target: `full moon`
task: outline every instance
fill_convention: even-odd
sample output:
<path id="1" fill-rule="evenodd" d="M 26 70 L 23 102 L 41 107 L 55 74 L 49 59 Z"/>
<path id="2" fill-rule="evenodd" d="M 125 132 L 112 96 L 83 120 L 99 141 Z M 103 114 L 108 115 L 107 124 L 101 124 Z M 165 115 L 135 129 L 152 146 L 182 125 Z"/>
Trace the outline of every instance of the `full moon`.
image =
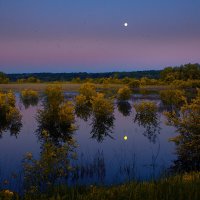
<path id="1" fill-rule="evenodd" d="M 127 27 L 128 25 L 127 21 L 126 23 L 125 21 L 124 26 Z"/>

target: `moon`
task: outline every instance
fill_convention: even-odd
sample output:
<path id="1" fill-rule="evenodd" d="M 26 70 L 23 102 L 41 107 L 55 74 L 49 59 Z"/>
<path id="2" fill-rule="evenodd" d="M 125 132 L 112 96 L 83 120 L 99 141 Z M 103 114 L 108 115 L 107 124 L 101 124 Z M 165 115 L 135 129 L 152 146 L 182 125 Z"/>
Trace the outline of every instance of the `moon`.
<path id="1" fill-rule="evenodd" d="M 124 137 L 125 142 L 128 138 L 127 136 L 124 136 Z"/>
<path id="2" fill-rule="evenodd" d="M 127 27 L 128 25 L 127 21 L 126 23 L 125 21 L 124 26 Z"/>

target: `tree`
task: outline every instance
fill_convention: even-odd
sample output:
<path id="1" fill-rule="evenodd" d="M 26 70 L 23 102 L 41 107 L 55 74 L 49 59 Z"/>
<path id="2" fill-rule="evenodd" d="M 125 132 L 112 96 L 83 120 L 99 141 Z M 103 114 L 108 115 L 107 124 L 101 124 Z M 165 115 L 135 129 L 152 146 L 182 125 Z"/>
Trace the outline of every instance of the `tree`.
<path id="1" fill-rule="evenodd" d="M 168 125 L 175 126 L 176 130 L 179 134 L 179 135 L 171 139 L 171 141 L 175 142 L 176 146 L 176 153 L 178 157 L 177 160 L 175 160 L 173 168 L 176 171 L 199 171 L 200 169 L 200 91 L 198 91 L 198 94 L 196 98 L 189 104 L 187 103 L 181 107 L 180 114 L 178 115 L 174 112 L 166 112 L 165 114 L 167 117 L 168 121 Z"/>
<path id="2" fill-rule="evenodd" d="M 5 73 L 1 72 L 0 73 L 0 85 L 2 82 L 2 84 L 10 82 L 9 81 L 9 79 L 7 77 Z"/>

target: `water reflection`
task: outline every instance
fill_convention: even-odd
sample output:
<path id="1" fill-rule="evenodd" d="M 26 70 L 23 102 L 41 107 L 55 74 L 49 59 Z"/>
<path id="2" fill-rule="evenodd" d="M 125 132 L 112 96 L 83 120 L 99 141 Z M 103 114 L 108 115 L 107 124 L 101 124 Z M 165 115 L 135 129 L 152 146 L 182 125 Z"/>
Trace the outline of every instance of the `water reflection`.
<path id="1" fill-rule="evenodd" d="M 0 122 L 0 138 L 2 137 L 4 132 L 9 131 L 11 136 L 13 136 L 17 137 L 20 132 L 22 125 L 21 120 L 21 116 L 19 115 L 15 115 L 17 116 L 13 116 L 12 121 L 8 121 L 2 120 Z"/>
<path id="2" fill-rule="evenodd" d="M 113 115 L 109 116 L 104 116 L 98 117 L 94 115 L 93 114 L 91 126 L 92 126 L 91 134 L 93 139 L 95 139 L 99 142 L 101 142 L 106 138 L 104 137 L 109 137 L 113 139 L 113 136 L 111 135 L 113 131 L 114 123 L 114 117 Z"/>
<path id="3" fill-rule="evenodd" d="M 87 120 L 91 117 L 92 113 L 92 110 L 91 105 L 87 105 L 85 106 L 81 106 L 77 107 L 77 105 L 75 111 L 76 116 L 84 120 L 85 121 L 89 121 Z"/>
<path id="4" fill-rule="evenodd" d="M 137 122 L 139 126 L 141 126 L 145 128 L 145 130 L 143 133 L 144 136 L 147 137 L 150 142 L 155 143 L 156 141 L 157 135 L 160 134 L 161 129 L 160 124 L 159 118 L 156 105 L 152 102 L 142 102 L 138 104 L 136 104 L 134 105 L 136 112 L 135 119 L 134 117 L 134 122 Z"/>
<path id="5" fill-rule="evenodd" d="M 95 178 L 102 183 L 103 183 L 106 175 L 106 169 L 104 156 L 103 151 L 98 151 L 94 156 L 93 161 L 86 161 L 86 159 L 84 155 L 82 154 L 78 165 L 74 167 L 74 169 L 72 177 L 72 181 L 76 183 L 77 183 L 81 180 L 83 180 L 86 178 L 90 178 L 95 179 Z"/>
<path id="6" fill-rule="evenodd" d="M 38 112 L 36 107 L 31 107 L 22 110 L 24 126 L 18 139 L 11 148 L 5 145 L 10 138 L 6 137 L 1 139 L 0 152 L 9 152 L 6 159 L 10 159 L 7 165 L 11 166 L 20 171 L 19 162 L 26 151 L 33 152 L 34 158 L 31 154 L 27 154 L 24 163 L 29 170 L 25 172 L 27 178 L 25 181 L 27 186 L 27 190 L 44 189 L 54 184 L 61 183 L 67 183 L 72 184 L 70 177 L 74 182 L 88 185 L 97 183 L 113 184 L 130 180 L 136 177 L 141 180 L 148 179 L 150 174 L 158 176 L 159 172 L 159 167 L 162 163 L 165 168 L 169 167 L 169 162 L 175 158 L 171 153 L 174 144 L 168 143 L 168 138 L 173 135 L 168 135 L 169 130 L 162 122 L 161 124 L 163 133 L 161 137 L 161 152 L 157 155 L 157 145 L 152 144 L 152 141 L 160 142 L 153 137 L 160 131 L 156 131 L 156 126 L 159 126 L 159 121 L 160 115 L 156 114 L 157 121 L 148 122 L 140 115 L 135 116 L 135 123 L 133 125 L 130 104 L 119 104 L 113 112 L 113 103 L 106 98 L 100 95 L 92 98 L 90 107 L 83 107 L 83 109 L 75 110 L 72 103 L 64 99 L 62 94 L 57 89 L 52 91 L 52 96 L 47 90 L 44 96 L 44 101 L 39 104 L 42 106 Z M 75 156 L 74 137 L 79 145 L 77 149 L 78 160 L 76 161 L 72 155 Z M 75 118 L 74 113 L 83 120 L 78 119 L 77 124 L 80 128 L 73 135 L 75 128 Z M 11 169 L 4 169 L 3 173 L 5 177 L 10 173 Z M 145 129 L 144 135 L 148 137 L 151 143 L 142 135 L 143 128 L 138 128 L 142 125 Z M 128 137 L 127 141 L 122 140 L 125 132 Z M 37 112 L 37 120 L 38 124 L 35 123 L 35 112 Z M 37 130 L 37 134 L 32 134 L 32 130 Z M 1 162 L 5 164 L 4 159 L 1 155 Z M 39 184 L 40 188 L 30 187 Z M 170 129 L 170 133 L 174 134 L 174 129 Z M 131 155 L 134 151 L 135 155 L 134 160 Z M 82 154 L 90 156 L 81 158 Z M 63 178 L 60 177 L 59 173 L 63 174 Z M 116 139 L 110 141 L 109 137 Z M 71 149 L 68 153 L 66 148 Z M 127 152 L 127 156 L 124 156 L 125 152 Z M 121 159 L 125 162 L 120 163 Z M 19 106 L 19 98 L 17 104 Z M 90 137 L 94 138 L 91 141 Z"/>
<path id="7" fill-rule="evenodd" d="M 20 95 L 20 99 L 23 104 L 25 108 L 26 109 L 27 109 L 31 106 L 37 106 L 39 101 L 39 98 L 24 98 L 21 96 Z"/>
<path id="8" fill-rule="evenodd" d="M 125 117 L 130 116 L 131 110 L 131 106 L 129 102 L 125 101 L 119 101 L 118 103 L 117 101 L 117 106 L 120 113 L 122 113 L 123 117 L 124 115 Z"/>
<path id="9" fill-rule="evenodd" d="M 19 111 L 15 106 L 16 102 L 14 94 L 12 92 L 4 93 L 0 92 L 0 137 L 2 137 L 3 132 L 8 131 L 9 131 L 11 135 L 15 135 L 17 138 L 18 133 L 19 133 L 22 126 L 21 119 L 22 117 Z"/>

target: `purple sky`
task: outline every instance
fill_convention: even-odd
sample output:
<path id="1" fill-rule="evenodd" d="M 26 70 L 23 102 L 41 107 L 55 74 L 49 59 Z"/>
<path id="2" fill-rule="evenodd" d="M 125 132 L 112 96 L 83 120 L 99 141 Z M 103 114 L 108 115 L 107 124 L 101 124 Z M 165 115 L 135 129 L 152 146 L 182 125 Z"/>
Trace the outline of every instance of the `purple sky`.
<path id="1" fill-rule="evenodd" d="M 74 72 L 83 71 L 92 72 L 115 71 L 129 71 L 149 69 L 160 69 L 170 65 L 180 65 L 180 64 L 200 62 L 200 1 L 198 0 L 136 0 L 39 0 L 0 0 L 0 70 L 8 73 L 25 72 Z M 124 21 L 128 23 L 128 27 L 123 26 Z"/>

